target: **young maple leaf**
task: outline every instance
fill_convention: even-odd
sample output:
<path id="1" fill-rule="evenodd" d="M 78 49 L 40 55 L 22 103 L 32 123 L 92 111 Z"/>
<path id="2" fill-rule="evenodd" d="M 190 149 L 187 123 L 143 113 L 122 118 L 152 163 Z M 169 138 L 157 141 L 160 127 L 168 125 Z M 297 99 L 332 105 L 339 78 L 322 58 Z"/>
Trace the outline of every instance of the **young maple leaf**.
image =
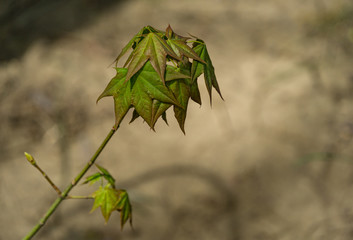
<path id="1" fill-rule="evenodd" d="M 167 86 L 163 84 L 159 76 L 152 66 L 151 62 L 147 62 L 137 74 L 135 74 L 127 83 L 126 81 L 128 69 L 124 68 L 117 68 L 117 75 L 111 80 L 106 88 L 98 98 L 98 102 L 101 98 L 108 96 L 113 96 L 115 107 L 116 124 L 118 126 L 130 108 L 134 107 L 139 116 L 141 116 L 150 126 L 153 129 L 158 118 L 172 105 L 174 105 L 183 108 L 171 90 Z M 177 79 L 189 78 L 189 76 L 185 75 L 180 72 L 178 72 L 176 68 L 168 65 L 166 68 L 165 80 L 170 81 Z M 159 101 L 164 104 L 158 104 L 155 100 Z"/>
<path id="2" fill-rule="evenodd" d="M 163 83 L 165 82 L 164 76 L 165 72 L 166 64 L 166 59 L 167 55 L 181 61 L 181 57 L 177 56 L 171 47 L 156 33 L 148 33 L 142 41 L 138 43 L 137 47 L 136 47 L 125 65 L 128 63 L 128 70 L 126 80 L 127 81 L 136 73 L 141 69 L 149 59 L 153 67 L 158 74 Z"/>
<path id="3" fill-rule="evenodd" d="M 126 191 L 124 190 L 119 190 L 119 198 L 116 204 L 115 208 L 120 212 L 121 224 L 121 229 L 123 229 L 124 224 L 129 220 L 131 227 L 132 225 L 132 207 L 130 202 L 129 197 Z"/>
<path id="4" fill-rule="evenodd" d="M 124 190 L 118 190 L 113 187 L 108 183 L 107 185 L 103 187 L 101 185 L 97 191 L 92 194 L 95 200 L 91 212 L 92 212 L 99 207 L 101 208 L 101 212 L 104 218 L 106 223 L 107 223 L 113 211 L 119 211 L 121 219 L 121 228 L 122 230 L 124 225 L 129 219 L 132 227 L 132 208 L 127 192 Z"/>
<path id="5" fill-rule="evenodd" d="M 117 189 L 112 188 L 110 184 L 108 184 L 103 188 L 101 185 L 99 188 L 93 195 L 94 199 L 95 199 L 94 204 L 91 210 L 91 212 L 92 212 L 99 207 L 101 208 L 101 212 L 105 220 L 107 223 L 110 217 L 110 216 L 113 211 L 117 210 L 117 203 L 119 199 L 119 193 Z"/>

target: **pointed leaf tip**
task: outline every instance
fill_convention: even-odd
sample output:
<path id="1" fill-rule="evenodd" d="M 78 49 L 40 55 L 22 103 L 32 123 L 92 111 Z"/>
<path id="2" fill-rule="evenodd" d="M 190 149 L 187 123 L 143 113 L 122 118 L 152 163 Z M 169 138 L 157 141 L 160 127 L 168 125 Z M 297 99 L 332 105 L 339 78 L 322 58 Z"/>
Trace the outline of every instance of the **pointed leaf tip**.
<path id="1" fill-rule="evenodd" d="M 169 23 L 168 26 L 166 29 L 166 37 L 168 38 L 172 38 L 173 31 Z"/>

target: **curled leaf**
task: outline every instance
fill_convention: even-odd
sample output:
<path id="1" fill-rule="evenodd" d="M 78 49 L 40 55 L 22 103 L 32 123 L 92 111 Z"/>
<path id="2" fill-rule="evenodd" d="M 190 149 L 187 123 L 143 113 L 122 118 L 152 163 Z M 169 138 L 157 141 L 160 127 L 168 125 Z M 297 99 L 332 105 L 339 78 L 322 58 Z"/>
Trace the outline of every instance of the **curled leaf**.
<path id="1" fill-rule="evenodd" d="M 118 200 L 115 208 L 120 212 L 121 225 L 121 229 L 123 229 L 124 224 L 129 220 L 131 227 L 132 225 L 132 207 L 130 202 L 129 197 L 126 191 L 124 190 L 119 190 L 119 198 Z"/>
<path id="2" fill-rule="evenodd" d="M 91 185 L 100 180 L 101 180 L 101 179 L 103 175 L 102 173 L 95 173 L 95 174 L 88 176 L 84 182 L 81 184 L 87 184 L 89 183 Z"/>
<path id="3" fill-rule="evenodd" d="M 201 59 L 203 59 L 206 64 L 198 62 L 197 60 L 194 60 L 191 67 L 191 77 L 194 82 L 203 72 L 206 86 L 210 97 L 210 101 L 212 104 L 212 87 L 214 87 L 219 94 L 222 99 L 223 99 L 217 80 L 215 74 L 214 68 L 211 60 L 208 53 L 207 48 L 203 41 L 199 39 L 198 38 L 199 43 L 194 44 L 194 48 L 195 52 L 199 55 Z"/>
<path id="4" fill-rule="evenodd" d="M 111 174 L 110 174 L 108 170 L 101 166 L 97 164 L 95 164 L 98 169 L 100 170 L 102 177 L 104 177 L 110 184 L 114 189 L 115 187 L 115 180 Z"/>

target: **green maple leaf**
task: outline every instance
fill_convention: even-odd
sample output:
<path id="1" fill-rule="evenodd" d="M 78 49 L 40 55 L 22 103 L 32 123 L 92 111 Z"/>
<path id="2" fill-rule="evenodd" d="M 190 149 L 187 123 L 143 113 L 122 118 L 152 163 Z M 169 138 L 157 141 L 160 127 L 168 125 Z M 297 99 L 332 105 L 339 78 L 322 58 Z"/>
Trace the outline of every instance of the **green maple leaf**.
<path id="1" fill-rule="evenodd" d="M 167 55 L 168 55 L 178 60 L 181 60 L 179 56 L 177 56 L 169 45 L 156 33 L 151 32 L 147 34 L 144 38 L 136 47 L 125 65 L 129 64 L 128 65 L 128 70 L 126 80 L 127 81 L 144 66 L 148 59 L 164 84 L 164 76 L 166 65 L 166 59 Z"/>
<path id="2" fill-rule="evenodd" d="M 101 208 L 101 212 L 104 218 L 106 223 L 107 223 L 113 211 L 119 211 L 121 220 L 121 228 L 122 230 L 124 225 L 129 219 L 132 227 L 132 207 L 127 192 L 124 190 L 118 190 L 113 187 L 108 183 L 105 187 L 100 186 L 99 188 L 93 195 L 95 200 L 91 212 L 95 210 L 100 207 Z"/>
<path id="3" fill-rule="evenodd" d="M 191 71 L 191 77 L 193 81 L 196 81 L 199 76 L 203 73 L 204 73 L 204 77 L 207 90 L 210 97 L 210 101 L 212 104 L 212 87 L 214 87 L 219 94 L 222 99 L 223 99 L 217 80 L 215 74 L 214 68 L 211 60 L 208 53 L 206 46 L 202 40 L 198 39 L 197 40 L 194 44 L 193 50 L 201 57 L 199 58 L 203 59 L 206 64 L 201 63 L 195 60 L 192 62 Z"/>
<path id="4" fill-rule="evenodd" d="M 124 190 L 119 190 L 119 198 L 116 204 L 115 208 L 120 212 L 121 224 L 121 229 L 123 229 L 124 224 L 129 220 L 131 227 L 132 225 L 132 207 L 130 202 L 129 197 L 126 191 Z"/>
<path id="5" fill-rule="evenodd" d="M 184 108 L 182 107 L 173 93 L 167 86 L 163 84 L 159 76 L 154 69 L 149 61 L 148 61 L 139 72 L 132 77 L 127 83 L 126 81 L 127 69 L 123 68 L 117 68 L 117 75 L 111 80 L 106 88 L 100 96 L 99 96 L 97 101 L 106 96 L 113 96 L 115 105 L 116 124 L 119 125 L 122 120 L 130 108 L 134 107 L 137 114 L 143 118 L 150 126 L 153 130 L 157 120 L 168 107 L 166 104 L 179 106 L 179 107 Z M 177 70 L 175 67 L 168 66 L 166 69 L 166 80 L 170 81 L 181 78 L 190 78 Z M 164 104 L 157 105 L 155 100 L 157 100 Z"/>
<path id="6" fill-rule="evenodd" d="M 99 207 L 101 208 L 101 212 L 105 220 L 107 223 L 110 217 L 110 216 L 113 211 L 117 210 L 117 204 L 119 200 L 119 191 L 115 189 L 109 184 L 108 184 L 104 187 L 100 186 L 98 190 L 93 194 L 94 199 L 94 204 L 91 211 L 92 212 L 98 208 Z"/>

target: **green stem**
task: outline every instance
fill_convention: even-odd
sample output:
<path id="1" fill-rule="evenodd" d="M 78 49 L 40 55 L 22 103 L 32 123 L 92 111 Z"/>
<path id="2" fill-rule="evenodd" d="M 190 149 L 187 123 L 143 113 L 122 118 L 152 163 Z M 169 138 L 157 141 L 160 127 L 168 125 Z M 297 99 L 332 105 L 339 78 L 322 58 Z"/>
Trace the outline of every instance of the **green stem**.
<path id="1" fill-rule="evenodd" d="M 81 171 L 67 187 L 62 193 L 54 202 L 45 214 L 39 221 L 35 227 L 23 238 L 23 240 L 32 239 L 32 238 L 45 224 L 49 218 L 54 212 L 63 200 L 67 197 L 69 193 L 72 189 L 80 180 L 93 164 L 113 135 L 119 127 L 120 126 L 114 126 L 99 147 L 90 160 L 86 165 Z"/>

